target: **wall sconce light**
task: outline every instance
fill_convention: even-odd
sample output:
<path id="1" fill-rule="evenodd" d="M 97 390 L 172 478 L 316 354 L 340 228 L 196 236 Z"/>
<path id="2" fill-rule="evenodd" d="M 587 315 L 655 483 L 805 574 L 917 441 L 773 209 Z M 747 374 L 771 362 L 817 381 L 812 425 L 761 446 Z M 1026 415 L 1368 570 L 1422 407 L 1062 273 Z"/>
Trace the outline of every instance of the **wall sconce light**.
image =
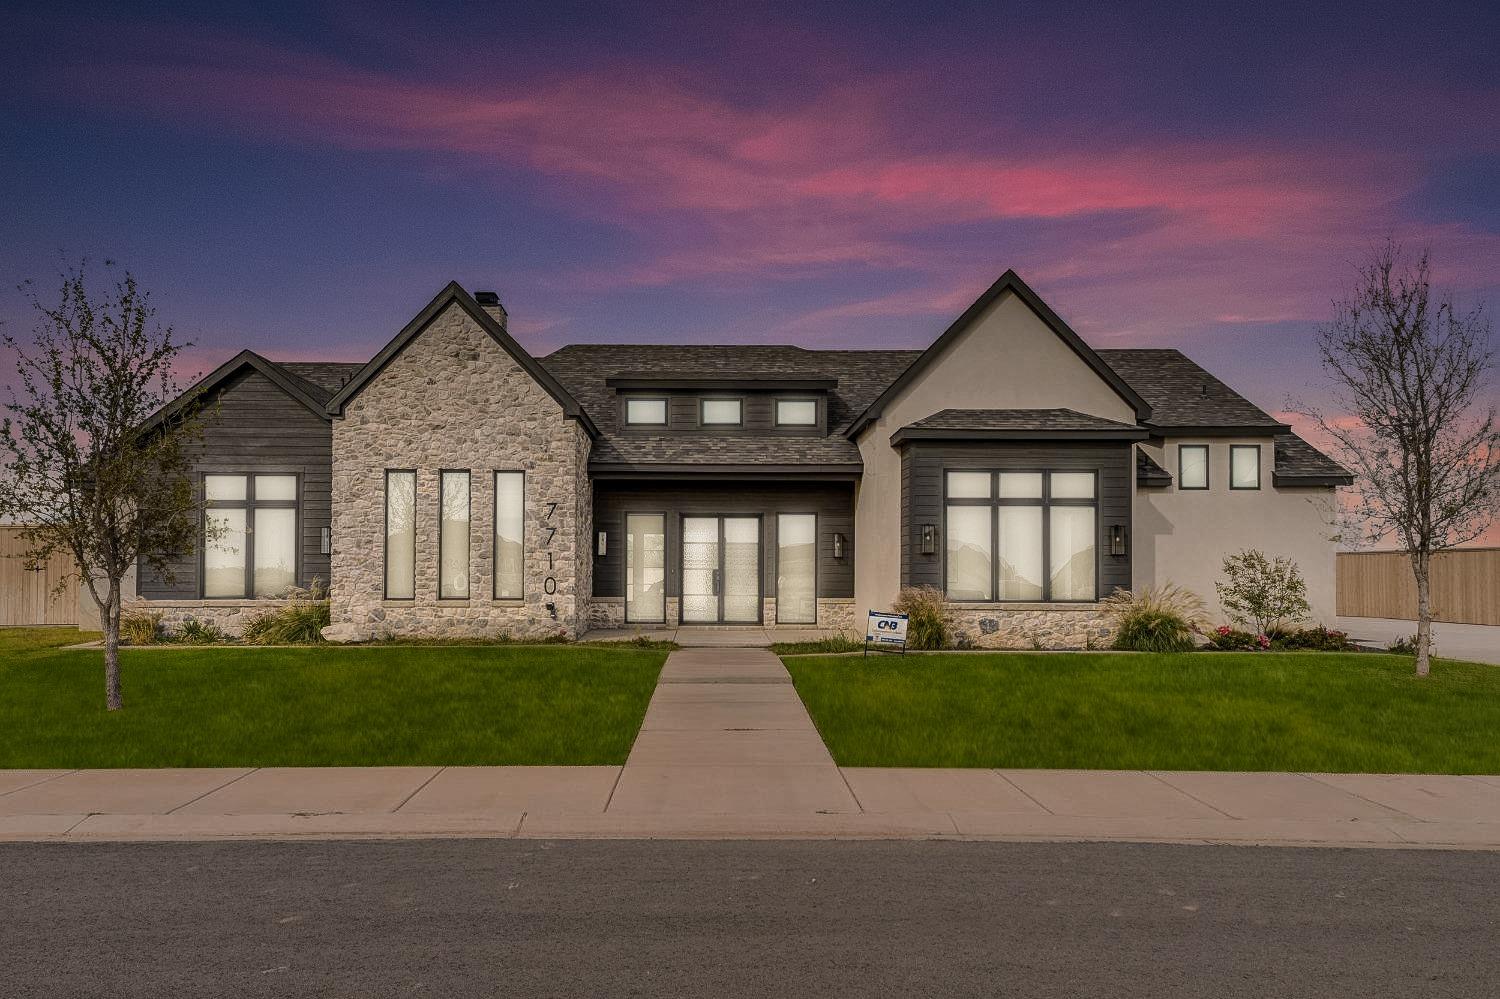
<path id="1" fill-rule="evenodd" d="M 1109 535 L 1110 555 L 1115 556 L 1124 556 L 1127 552 L 1127 537 L 1124 525 L 1112 525 L 1109 529 Z"/>
<path id="2" fill-rule="evenodd" d="M 325 526 L 320 529 L 320 549 L 321 553 L 326 555 L 331 553 L 331 528 Z"/>
<path id="3" fill-rule="evenodd" d="M 937 533 L 936 526 L 932 524 L 924 524 L 921 528 L 921 552 L 924 554 L 936 554 Z"/>
<path id="4" fill-rule="evenodd" d="M 832 536 L 833 557 L 840 560 L 844 558 L 845 542 L 845 538 L 843 534 L 835 532 Z"/>
<path id="5" fill-rule="evenodd" d="M 603 531 L 597 532 L 596 547 L 596 555 L 600 557 L 607 557 L 607 532 Z"/>

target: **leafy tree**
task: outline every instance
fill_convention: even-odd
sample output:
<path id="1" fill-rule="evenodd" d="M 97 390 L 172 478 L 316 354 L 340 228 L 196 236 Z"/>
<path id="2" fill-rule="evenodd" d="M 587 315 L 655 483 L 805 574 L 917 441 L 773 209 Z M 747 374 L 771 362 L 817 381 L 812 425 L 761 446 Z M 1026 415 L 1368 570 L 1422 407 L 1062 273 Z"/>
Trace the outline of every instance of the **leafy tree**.
<path id="1" fill-rule="evenodd" d="M 1493 520 L 1500 491 L 1500 434 L 1493 405 L 1484 405 L 1493 361 L 1489 322 L 1479 307 L 1463 312 L 1447 297 L 1434 297 L 1427 251 L 1409 264 L 1398 245 L 1388 241 L 1360 268 L 1351 296 L 1335 305 L 1334 320 L 1320 331 L 1320 354 L 1335 387 L 1330 408 L 1301 407 L 1332 443 L 1336 457 L 1356 474 L 1356 500 L 1371 542 L 1394 536 L 1409 556 L 1417 592 L 1418 613 L 1415 664 L 1417 676 L 1429 674 L 1432 615 L 1430 577 L 1432 553 L 1479 538 Z"/>
<path id="2" fill-rule="evenodd" d="M 1295 562 L 1283 557 L 1271 558 L 1257 550 L 1249 549 L 1225 557 L 1221 566 L 1227 580 L 1214 583 L 1219 601 L 1233 622 L 1252 626 L 1257 635 L 1271 635 L 1287 625 L 1306 618 L 1310 611 L 1306 585 Z"/>
<path id="3" fill-rule="evenodd" d="M 171 329 L 154 322 L 155 310 L 128 271 L 100 297 L 90 296 L 82 263 L 63 272 L 57 306 L 43 304 L 30 282 L 22 286 L 39 316 L 29 343 L 7 333 L 0 340 L 17 356 L 18 380 L 0 427 L 0 445 L 8 454 L 0 482 L 0 514 L 25 525 L 27 566 L 41 565 L 58 551 L 71 555 L 82 583 L 98 608 L 104 632 L 106 706 L 112 711 L 123 707 L 118 655 L 123 579 L 139 561 L 170 577 L 167 554 L 192 551 L 201 517 L 189 475 L 188 445 L 199 437 L 201 410 L 195 398 L 175 407 L 153 430 L 143 428 L 179 394 L 172 367 L 186 345 L 175 340 Z"/>

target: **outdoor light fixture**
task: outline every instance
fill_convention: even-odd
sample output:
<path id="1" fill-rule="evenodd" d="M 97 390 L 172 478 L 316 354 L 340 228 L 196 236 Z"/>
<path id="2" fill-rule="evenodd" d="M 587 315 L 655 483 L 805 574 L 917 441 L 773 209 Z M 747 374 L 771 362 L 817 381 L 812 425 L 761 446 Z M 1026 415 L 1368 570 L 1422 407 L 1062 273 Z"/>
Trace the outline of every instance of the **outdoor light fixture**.
<path id="1" fill-rule="evenodd" d="M 597 532 L 596 552 L 596 556 L 603 557 L 607 556 L 607 532 L 603 531 Z"/>
<path id="2" fill-rule="evenodd" d="M 936 526 L 932 524 L 924 524 L 921 528 L 921 552 L 924 554 L 936 554 L 937 533 Z"/>
<path id="3" fill-rule="evenodd" d="M 839 533 L 832 534 L 833 550 L 833 557 L 836 559 L 844 559 L 844 554 L 845 538 L 843 534 Z"/>
<path id="4" fill-rule="evenodd" d="M 1110 554 L 1114 556 L 1124 556 L 1127 552 L 1126 528 L 1122 525 L 1112 525 L 1109 529 Z"/>
<path id="5" fill-rule="evenodd" d="M 331 528 L 325 526 L 320 529 L 320 550 L 322 554 L 330 554 L 331 550 Z"/>

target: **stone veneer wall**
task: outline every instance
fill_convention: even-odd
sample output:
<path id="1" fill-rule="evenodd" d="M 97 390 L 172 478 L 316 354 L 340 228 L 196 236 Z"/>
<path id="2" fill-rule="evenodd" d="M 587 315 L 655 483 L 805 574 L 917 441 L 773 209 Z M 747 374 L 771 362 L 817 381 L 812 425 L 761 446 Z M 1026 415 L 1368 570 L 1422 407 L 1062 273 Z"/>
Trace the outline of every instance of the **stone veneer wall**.
<path id="1" fill-rule="evenodd" d="M 1109 617 L 1099 604 L 1062 605 L 1041 603 L 970 606 L 949 603 L 948 607 L 954 624 L 955 639 L 978 648 L 1003 649 L 1108 649 L 1113 639 L 1113 627 Z"/>
<path id="2" fill-rule="evenodd" d="M 586 482 L 590 441 L 580 424 L 565 417 L 561 405 L 456 303 L 443 312 L 356 395 L 333 425 L 332 624 L 325 634 L 335 640 L 360 640 L 394 634 L 428 637 L 574 637 L 584 629 L 591 583 L 591 490 Z M 384 474 L 387 469 L 417 469 L 416 597 L 405 601 L 384 600 Z M 470 598 L 461 600 L 438 600 L 439 471 L 468 469 L 471 477 Z M 523 600 L 492 599 L 494 480 L 494 470 L 526 472 Z M 550 577 L 556 592 L 546 593 Z"/>

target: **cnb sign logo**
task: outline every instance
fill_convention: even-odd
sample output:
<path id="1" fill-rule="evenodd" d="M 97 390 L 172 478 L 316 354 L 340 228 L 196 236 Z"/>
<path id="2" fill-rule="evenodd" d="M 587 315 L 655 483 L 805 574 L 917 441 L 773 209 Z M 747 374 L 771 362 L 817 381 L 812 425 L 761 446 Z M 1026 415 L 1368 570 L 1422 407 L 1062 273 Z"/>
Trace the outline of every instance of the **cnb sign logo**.
<path id="1" fill-rule="evenodd" d="M 866 652 L 872 644 L 877 648 L 898 649 L 903 652 L 906 643 L 908 622 L 908 615 L 869 611 L 866 636 Z"/>

